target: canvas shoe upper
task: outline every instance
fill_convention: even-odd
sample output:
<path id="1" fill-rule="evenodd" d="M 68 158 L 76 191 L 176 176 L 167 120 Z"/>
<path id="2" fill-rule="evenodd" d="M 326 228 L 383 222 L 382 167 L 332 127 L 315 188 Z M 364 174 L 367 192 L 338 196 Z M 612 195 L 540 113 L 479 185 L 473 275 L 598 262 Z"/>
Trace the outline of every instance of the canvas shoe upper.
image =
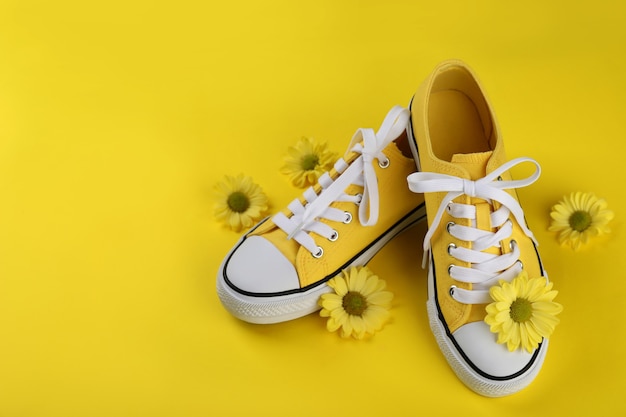
<path id="1" fill-rule="evenodd" d="M 492 109 L 474 73 L 462 61 L 447 61 L 440 64 L 420 86 L 411 103 L 413 149 L 421 171 L 408 177 L 409 187 L 415 192 L 424 192 L 429 229 L 424 241 L 425 259 L 428 265 L 428 296 L 427 307 L 431 328 L 444 355 L 460 379 L 473 390 L 485 396 L 503 396 L 520 390 L 530 383 L 538 373 L 545 356 L 548 343 L 547 338 L 531 353 L 521 349 L 510 352 L 505 345 L 496 343 L 497 338 L 484 321 L 486 303 L 490 303 L 489 289 L 501 280 L 510 281 L 524 270 L 531 277 L 547 277 L 538 254 L 534 237 L 528 228 L 515 189 L 531 184 L 539 177 L 540 167 L 535 161 L 525 157 L 507 162 L 500 132 Z M 525 179 L 514 181 L 509 172 L 510 167 L 524 163 L 534 167 L 534 173 Z"/>
<path id="2" fill-rule="evenodd" d="M 331 171 L 321 176 L 317 185 L 308 189 L 285 209 L 272 217 L 263 220 L 241 238 L 224 259 L 218 271 L 217 289 L 221 302 L 230 313 L 243 320 L 255 323 L 272 323 L 293 319 L 319 310 L 318 301 L 321 294 L 331 291 L 326 282 L 347 267 L 365 264 L 395 235 L 425 217 L 424 199 L 407 188 L 405 178 L 416 169 L 407 140 L 409 110 L 396 106 L 388 114 L 378 131 L 367 129 L 357 130 L 344 156 L 337 161 Z"/>

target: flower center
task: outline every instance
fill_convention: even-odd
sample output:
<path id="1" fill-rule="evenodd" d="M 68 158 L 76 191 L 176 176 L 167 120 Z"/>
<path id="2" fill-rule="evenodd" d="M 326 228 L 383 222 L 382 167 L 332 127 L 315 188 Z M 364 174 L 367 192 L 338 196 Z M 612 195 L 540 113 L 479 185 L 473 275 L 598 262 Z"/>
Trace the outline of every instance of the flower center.
<path id="1" fill-rule="evenodd" d="M 319 162 L 319 157 L 315 154 L 310 154 L 302 156 L 301 161 L 301 168 L 304 170 L 311 170 L 315 169 Z"/>
<path id="2" fill-rule="evenodd" d="M 592 221 L 592 217 L 588 212 L 584 211 L 574 211 L 569 218 L 569 223 L 571 228 L 579 232 L 583 232 L 591 225 Z"/>
<path id="3" fill-rule="evenodd" d="M 518 298 L 510 305 L 510 316 L 512 320 L 518 323 L 524 322 L 530 319 L 532 315 L 532 303 L 528 300 L 524 298 Z"/>
<path id="4" fill-rule="evenodd" d="M 361 293 L 353 291 L 349 291 L 343 298 L 342 304 L 343 308 L 348 314 L 357 316 L 361 316 L 363 312 L 367 309 L 367 302 L 365 298 Z"/>
<path id="5" fill-rule="evenodd" d="M 246 194 L 240 191 L 235 191 L 228 196 L 227 203 L 230 209 L 235 212 L 240 213 L 245 212 L 248 208 L 250 206 L 250 202 Z"/>

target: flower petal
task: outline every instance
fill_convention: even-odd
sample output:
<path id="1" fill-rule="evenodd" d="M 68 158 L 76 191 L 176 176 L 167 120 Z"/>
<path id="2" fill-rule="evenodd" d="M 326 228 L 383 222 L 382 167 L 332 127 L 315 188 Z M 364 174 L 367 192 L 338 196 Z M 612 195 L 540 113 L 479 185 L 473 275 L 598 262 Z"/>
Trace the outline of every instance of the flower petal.
<path id="1" fill-rule="evenodd" d="M 342 325 L 343 324 L 339 321 L 331 317 L 327 321 L 327 330 L 331 332 L 334 332 L 339 329 Z"/>
<path id="2" fill-rule="evenodd" d="M 323 294 L 321 297 L 320 304 L 324 309 L 331 310 L 342 308 L 342 297 L 336 294 L 331 293 L 327 294 Z"/>
<path id="3" fill-rule="evenodd" d="M 377 291 L 379 280 L 376 276 L 369 276 L 366 280 L 364 285 L 360 293 L 366 297 L 372 294 Z"/>
<path id="4" fill-rule="evenodd" d="M 361 293 L 365 285 L 368 274 L 368 270 L 364 267 L 357 269 L 355 268 L 350 275 L 349 290 Z"/>
<path id="5" fill-rule="evenodd" d="M 370 304 L 381 306 L 389 306 L 393 298 L 393 293 L 386 291 L 380 291 L 382 292 L 377 292 L 369 295 L 365 300 Z"/>
<path id="6" fill-rule="evenodd" d="M 348 287 L 345 279 L 339 276 L 331 280 L 332 282 L 333 280 L 332 287 L 333 288 L 334 288 L 336 294 L 342 297 L 348 292 Z M 329 285 L 331 285 L 329 280 Z"/>
<path id="7" fill-rule="evenodd" d="M 353 336 L 357 338 L 357 339 L 361 339 L 364 337 L 366 330 L 365 323 L 362 318 L 363 317 L 352 315 L 350 315 L 349 318 L 353 331 L 352 332 Z"/>

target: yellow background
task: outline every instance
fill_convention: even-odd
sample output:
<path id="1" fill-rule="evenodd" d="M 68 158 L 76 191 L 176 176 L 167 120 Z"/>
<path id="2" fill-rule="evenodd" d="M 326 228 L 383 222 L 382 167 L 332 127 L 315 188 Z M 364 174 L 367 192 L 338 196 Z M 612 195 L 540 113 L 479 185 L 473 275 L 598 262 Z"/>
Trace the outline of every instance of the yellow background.
<path id="1" fill-rule="evenodd" d="M 315 1 L 41 1 L 5 0 L 0 5 L 0 416 L 299 416 L 534 415 L 603 416 L 624 415 L 626 304 L 624 297 L 624 161 L 626 90 L 626 10 L 622 2 L 606 1 Z M 426 275 L 420 267 L 423 224 L 389 243 L 369 265 L 395 294 L 391 323 L 368 341 L 345 340 L 326 331 L 324 320 L 316 315 L 277 325 L 249 325 L 233 318 L 221 307 L 214 288 L 218 263 L 239 237 L 213 219 L 213 185 L 226 174 L 247 174 L 263 187 L 276 211 L 300 194 L 279 171 L 286 149 L 304 134 L 328 142 L 334 151 L 343 152 L 355 128 L 377 127 L 392 104 L 407 105 L 417 86 L 438 62 L 451 57 L 465 59 L 481 77 L 500 121 L 509 158 L 530 155 L 543 165 L 540 182 L 518 192 L 564 309 L 541 374 L 529 388 L 509 398 L 485 399 L 466 389 L 449 368 L 429 331 L 425 307 Z M 607 199 L 616 216 L 612 234 L 577 253 L 558 245 L 554 234 L 547 231 L 549 209 L 566 193 L 587 190 Z"/>

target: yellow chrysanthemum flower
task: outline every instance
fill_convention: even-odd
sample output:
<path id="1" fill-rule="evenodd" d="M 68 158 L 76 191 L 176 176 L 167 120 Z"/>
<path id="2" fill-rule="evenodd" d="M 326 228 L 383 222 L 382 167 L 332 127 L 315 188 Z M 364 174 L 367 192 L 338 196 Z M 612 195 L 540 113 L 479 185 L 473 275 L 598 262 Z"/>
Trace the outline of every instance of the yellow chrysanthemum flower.
<path id="1" fill-rule="evenodd" d="M 490 294 L 493 302 L 486 307 L 487 315 L 484 320 L 490 327 L 491 332 L 498 334 L 497 342 L 502 344 L 506 343 L 509 351 L 514 351 L 520 346 L 528 352 L 533 352 L 538 346 L 542 339 L 550 336 L 559 322 L 557 316 L 563 309 L 561 305 L 553 301 L 558 292 L 552 289 L 553 283 L 548 283 L 546 278 L 528 278 L 528 274 L 524 271 L 510 282 L 500 281 L 499 285 L 491 287 Z"/>
<path id="2" fill-rule="evenodd" d="M 301 188 L 307 187 L 315 184 L 320 176 L 331 169 L 338 157 L 337 154 L 329 150 L 326 143 L 318 142 L 311 138 L 306 137 L 302 137 L 295 145 L 288 148 L 288 154 L 285 160 L 285 164 L 281 169 L 282 173 L 288 175 L 294 186 Z"/>
<path id="3" fill-rule="evenodd" d="M 327 284 L 336 292 L 321 295 L 319 303 L 322 308 L 319 314 L 323 317 L 328 317 L 327 329 L 332 332 L 342 328 L 341 336 L 345 338 L 352 336 L 357 339 L 361 339 L 380 330 L 389 317 L 389 310 L 393 295 L 390 291 L 384 291 L 386 283 L 375 275 L 366 267 L 354 267 L 343 271 L 341 276 L 330 279 Z"/>
<path id="4" fill-rule="evenodd" d="M 234 231 L 238 232 L 243 228 L 251 228 L 257 221 L 261 219 L 268 208 L 268 201 L 266 196 L 258 185 L 254 183 L 250 177 L 240 175 L 236 177 L 225 176 L 224 180 L 217 184 L 216 188 L 218 193 L 215 209 L 215 215 L 218 220 L 223 222 Z"/>
<path id="5" fill-rule="evenodd" d="M 558 232 L 558 239 L 561 244 L 570 244 L 573 249 L 577 250 L 582 244 L 586 244 L 591 236 L 596 236 L 610 232 L 608 225 L 609 221 L 613 219 L 614 215 L 612 211 L 607 209 L 607 204 L 604 199 L 600 199 L 590 193 L 576 192 L 566 196 L 557 204 L 553 206 L 550 215 L 552 219 L 549 229 L 551 231 Z"/>

